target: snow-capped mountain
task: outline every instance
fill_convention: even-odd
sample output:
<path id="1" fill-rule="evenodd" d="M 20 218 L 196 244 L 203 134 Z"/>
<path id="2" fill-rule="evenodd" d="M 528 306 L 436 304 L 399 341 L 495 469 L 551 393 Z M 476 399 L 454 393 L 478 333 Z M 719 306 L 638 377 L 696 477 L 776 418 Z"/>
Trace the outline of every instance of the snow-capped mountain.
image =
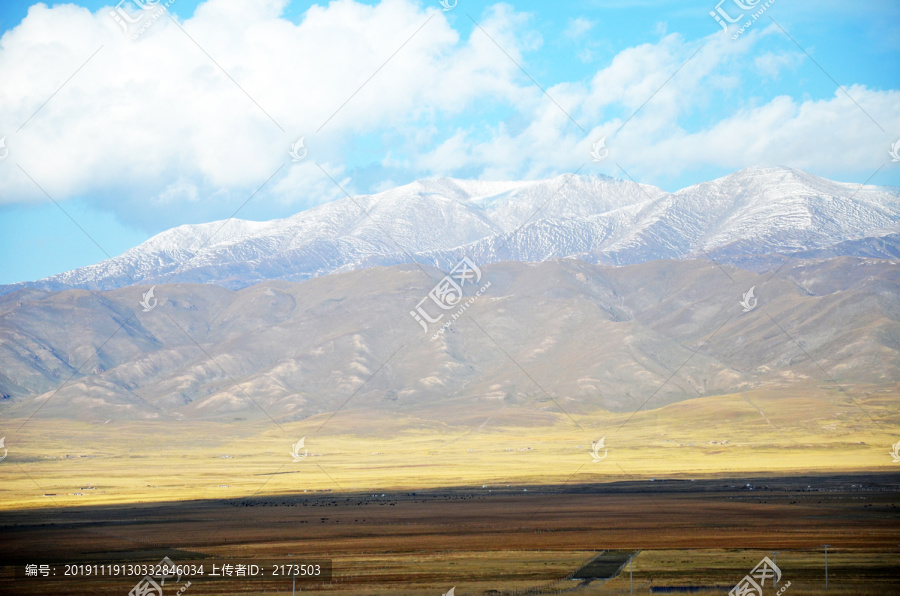
<path id="1" fill-rule="evenodd" d="M 788 168 L 756 167 L 670 193 L 653 186 L 610 178 L 566 175 L 543 181 L 493 182 L 444 179 L 419 181 L 377 194 L 341 199 L 276 221 L 254 222 L 237 219 L 173 228 L 112 259 L 34 282 L 1 287 L 2 294 L 27 286 L 54 290 L 68 288 L 110 289 L 136 283 L 209 282 L 236 289 L 267 279 L 301 280 L 337 272 L 411 261 L 447 268 L 464 254 L 483 264 L 504 260 L 541 261 L 551 258 L 574 257 L 597 263 L 630 264 L 665 258 L 710 257 L 720 261 L 743 261 L 768 255 L 823 250 L 849 255 L 866 238 L 879 238 L 888 256 L 895 254 L 900 223 L 900 189 L 839 183 Z M 872 242 L 864 246 L 871 257 Z"/>

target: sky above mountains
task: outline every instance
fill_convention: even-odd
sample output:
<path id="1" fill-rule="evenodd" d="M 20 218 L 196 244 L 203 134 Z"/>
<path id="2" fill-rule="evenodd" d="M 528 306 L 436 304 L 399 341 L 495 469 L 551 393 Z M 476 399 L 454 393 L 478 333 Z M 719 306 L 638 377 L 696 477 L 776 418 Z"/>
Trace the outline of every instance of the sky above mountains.
<path id="1" fill-rule="evenodd" d="M 5 2 L 0 9 L 0 137 L 4 138 L 0 164 L 0 284 L 35 279 L 111 257 L 171 226 L 237 217 L 254 220 L 280 217 L 351 194 L 376 192 L 422 178 L 539 179 L 573 171 L 627 178 L 673 190 L 756 164 L 786 165 L 845 182 L 900 185 L 900 167 L 888 153 L 900 135 L 900 30 L 900 6 L 895 2 L 772 2 L 755 22 L 752 16 L 767 2 L 737 1 L 458 2 L 448 11 L 438 2 L 288 2 L 284 0 L 125 0 L 121 3 L 86 1 L 56 5 Z M 593 162 L 591 147 L 605 137 L 605 159 Z M 302 136 L 304 159 L 294 162 L 288 152 Z M 725 32 L 710 12 L 737 23 Z"/>

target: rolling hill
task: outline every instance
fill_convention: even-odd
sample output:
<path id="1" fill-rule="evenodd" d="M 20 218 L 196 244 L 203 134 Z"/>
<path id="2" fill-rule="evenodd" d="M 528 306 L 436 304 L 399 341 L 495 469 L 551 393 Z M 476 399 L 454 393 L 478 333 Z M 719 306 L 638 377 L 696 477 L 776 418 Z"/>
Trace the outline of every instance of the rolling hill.
<path id="1" fill-rule="evenodd" d="M 701 260 L 660 260 L 625 266 L 594 265 L 575 259 L 555 259 L 540 264 L 505 262 L 482 267 L 483 294 L 475 298 L 473 285 L 465 286 L 472 303 L 442 335 L 436 322 L 425 331 L 409 314 L 440 277 L 439 270 L 408 265 L 371 268 L 315 278 L 301 283 L 269 281 L 235 291 L 212 284 L 169 284 L 156 286 L 157 307 L 145 313 L 139 303 L 146 286 L 105 291 L 24 289 L 0 298 L 0 381 L 5 416 L 23 417 L 40 408 L 40 416 L 88 419 L 188 418 L 297 420 L 343 408 L 439 418 L 450 413 L 458 420 L 474 419 L 504 407 L 526 405 L 537 423 L 542 412 L 628 411 L 752 388 L 831 384 L 893 384 L 900 366 L 900 265 L 896 261 L 841 257 L 824 260 L 795 261 L 773 277 Z M 754 285 L 759 307 L 745 313 L 738 301 Z"/>

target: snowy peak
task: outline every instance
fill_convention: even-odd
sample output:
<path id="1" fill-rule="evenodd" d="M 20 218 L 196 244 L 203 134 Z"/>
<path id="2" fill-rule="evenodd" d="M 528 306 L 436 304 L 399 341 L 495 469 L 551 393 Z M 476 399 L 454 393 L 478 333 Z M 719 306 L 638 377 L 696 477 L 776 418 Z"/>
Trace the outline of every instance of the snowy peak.
<path id="1" fill-rule="evenodd" d="M 890 204 L 895 211 L 900 205 L 900 196 L 896 188 L 871 186 L 836 182 L 795 169 L 783 167 L 768 167 L 758 166 L 738 171 L 715 180 L 694 185 L 676 192 L 675 195 L 702 196 L 716 196 L 735 203 L 762 203 L 795 198 L 837 197 L 867 202 L 877 205 Z"/>
<path id="2" fill-rule="evenodd" d="M 850 239 L 884 235 L 897 230 L 900 207 L 898 190 L 833 182 L 798 170 L 780 167 L 756 167 L 743 170 L 716 180 L 692 186 L 677 193 L 699 220 L 702 213 L 716 214 L 716 219 L 708 221 L 706 236 L 702 244 L 703 250 L 715 250 L 729 244 L 757 242 L 761 245 L 786 250 L 826 246 Z"/>
<path id="3" fill-rule="evenodd" d="M 255 222 L 236 219 L 172 228 L 115 258 L 39 281 L 2 287 L 3 294 L 25 286 L 55 290 L 74 287 L 108 289 L 136 283 L 203 282 L 238 288 L 269 279 L 302 280 L 341 271 L 415 261 L 448 267 L 465 254 L 482 264 L 501 260 L 542 261 L 551 258 L 576 257 L 587 261 L 621 264 L 709 255 L 719 260 L 745 263 L 758 256 L 799 251 L 844 250 L 879 244 L 855 242 L 867 238 L 883 238 L 888 255 L 900 229 L 900 193 L 898 189 L 833 182 L 795 169 L 779 167 L 753 167 L 670 194 L 656 187 L 612 178 L 565 174 L 548 180 L 496 182 L 445 178 L 422 180 L 375 194 L 340 199 L 278 220 Z"/>

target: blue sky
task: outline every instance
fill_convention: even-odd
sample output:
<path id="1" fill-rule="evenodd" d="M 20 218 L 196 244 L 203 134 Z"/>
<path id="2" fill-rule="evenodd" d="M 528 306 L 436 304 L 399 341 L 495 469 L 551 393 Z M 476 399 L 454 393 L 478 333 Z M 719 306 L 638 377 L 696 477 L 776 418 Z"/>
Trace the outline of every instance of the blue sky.
<path id="1" fill-rule="evenodd" d="M 0 163 L 0 283 L 37 279 L 114 256 L 169 227 L 237 216 L 248 220 L 282 217 L 344 195 L 328 176 L 352 193 L 370 193 L 430 176 L 506 179 L 544 178 L 583 167 L 582 173 L 625 176 L 673 190 L 757 164 L 786 165 L 842 181 L 900 186 L 900 167 L 886 153 L 900 135 L 900 30 L 900 3 L 884 0 L 864 3 L 775 1 L 744 33 L 724 32 L 710 15 L 716 1 L 459 2 L 446 12 L 438 2 L 391 1 L 315 3 L 280 0 L 173 0 L 169 7 L 141 9 L 128 0 L 120 8 L 139 21 L 122 32 L 108 2 L 84 1 L 55 6 L 4 1 L 0 11 L 0 131 L 9 153 Z M 605 135 L 611 158 L 594 165 L 587 154 L 592 143 Z M 303 135 L 308 157 L 295 165 L 286 152 Z M 734 0 L 719 5 L 730 16 L 743 12 Z"/>

